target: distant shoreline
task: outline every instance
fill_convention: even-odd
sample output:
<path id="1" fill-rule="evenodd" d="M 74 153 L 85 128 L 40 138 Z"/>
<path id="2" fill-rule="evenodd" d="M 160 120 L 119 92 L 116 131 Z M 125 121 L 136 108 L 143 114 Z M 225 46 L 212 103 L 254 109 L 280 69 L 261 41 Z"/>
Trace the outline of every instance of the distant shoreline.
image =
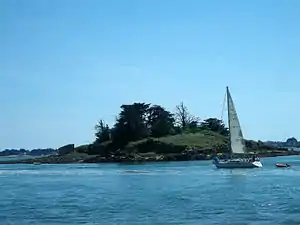
<path id="1" fill-rule="evenodd" d="M 156 155 L 156 157 L 146 157 L 132 158 L 126 157 L 128 158 L 122 157 L 121 158 L 107 157 L 107 158 L 95 155 L 89 155 L 82 153 L 73 152 L 73 153 L 68 154 L 60 156 L 58 155 L 53 155 L 42 157 L 25 159 L 23 160 L 18 160 L 0 161 L 0 164 L 85 164 L 116 163 L 133 163 L 156 162 L 181 161 L 205 161 L 210 160 L 213 158 L 210 154 L 203 157 L 185 159 L 184 157 L 179 157 L 179 155 L 174 155 L 172 157 L 165 155 Z M 261 158 L 265 158 L 284 156 L 295 156 L 300 155 L 300 151 L 290 151 L 286 152 L 276 152 L 260 153 L 256 154 Z"/>
<path id="2" fill-rule="evenodd" d="M 0 156 L 0 158 L 16 158 L 24 156 L 25 155 L 9 155 L 5 156 Z"/>
<path id="3" fill-rule="evenodd" d="M 8 155 L 6 156 L 0 156 L 0 165 L 3 161 L 4 162 L 14 163 L 16 161 L 20 161 L 31 160 L 35 159 L 48 157 L 47 155 L 43 156 L 39 156 L 23 155 Z"/>

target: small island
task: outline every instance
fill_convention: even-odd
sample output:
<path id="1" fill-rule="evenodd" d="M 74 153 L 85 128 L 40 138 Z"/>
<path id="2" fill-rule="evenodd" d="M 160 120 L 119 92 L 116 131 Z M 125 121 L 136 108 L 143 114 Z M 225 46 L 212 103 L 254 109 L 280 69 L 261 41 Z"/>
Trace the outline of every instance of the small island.
<path id="1" fill-rule="evenodd" d="M 0 164 L 24 163 L 35 164 L 84 163 L 107 163 L 165 161 L 209 160 L 217 154 L 221 157 L 229 152 L 228 143 L 229 131 L 222 121 L 216 118 L 209 118 L 202 120 L 195 116 L 191 115 L 186 106 L 182 103 L 176 106 L 175 112 L 170 112 L 160 105 L 153 105 L 145 103 L 135 103 L 127 105 L 123 105 L 114 125 L 110 127 L 102 119 L 95 125 L 95 141 L 87 145 L 83 145 L 75 147 L 74 144 L 69 144 L 51 152 L 50 155 L 34 158 L 19 160 L 0 161 Z M 278 147 L 260 141 L 244 140 L 249 154 L 255 154 L 261 157 L 268 157 L 294 155 L 300 155 L 300 152 Z"/>

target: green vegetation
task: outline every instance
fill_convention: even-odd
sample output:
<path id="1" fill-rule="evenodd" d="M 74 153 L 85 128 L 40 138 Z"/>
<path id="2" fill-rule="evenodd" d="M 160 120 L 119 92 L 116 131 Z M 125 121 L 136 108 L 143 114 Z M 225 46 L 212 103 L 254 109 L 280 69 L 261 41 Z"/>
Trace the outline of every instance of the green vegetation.
<path id="1" fill-rule="evenodd" d="M 223 153 L 228 152 L 228 139 L 229 131 L 221 120 L 214 118 L 209 118 L 202 121 L 197 117 L 192 115 L 184 104 L 180 103 L 176 108 L 175 112 L 169 112 L 162 106 L 143 103 L 135 103 L 128 105 L 123 105 L 120 107 L 121 111 L 117 117 L 116 122 L 111 128 L 101 119 L 95 127 L 96 131 L 95 133 L 96 139 L 93 144 L 80 146 L 74 149 L 78 152 L 85 153 L 91 155 L 96 155 L 103 160 L 103 158 L 113 161 L 123 160 L 133 160 L 149 157 L 154 159 L 172 156 L 174 160 L 184 160 L 193 158 L 194 156 L 203 154 L 202 158 L 208 158 L 217 153 Z M 249 141 L 245 141 L 249 152 L 266 152 L 275 149 L 265 145 L 261 142 Z"/>
<path id="2" fill-rule="evenodd" d="M 68 144 L 56 150 L 58 154 L 34 159 L 29 159 L 17 161 L 0 161 L 0 164 L 15 163 L 49 163 L 53 164 L 66 163 L 88 163 L 111 162 L 155 161 L 193 160 L 210 159 L 217 153 L 228 153 L 228 139 L 229 132 L 221 120 L 214 118 L 209 118 L 201 121 L 198 117 L 192 115 L 184 104 L 180 103 L 176 108 L 175 112 L 169 112 L 162 106 L 143 103 L 134 103 L 130 105 L 123 105 L 114 125 L 110 127 L 102 119 L 95 125 L 95 140 L 92 144 L 78 146 L 75 148 L 73 144 Z M 255 153 L 261 156 L 270 156 L 293 155 L 300 153 L 268 146 L 261 142 L 246 140 L 246 146 L 249 153 Z"/>
<path id="3" fill-rule="evenodd" d="M 74 147 L 74 144 L 68 144 L 56 150 L 57 155 L 51 155 L 39 158 L 11 161 L 0 161 L 0 164 L 22 163 L 35 164 L 86 163 L 113 162 L 130 162 L 153 161 L 174 161 L 197 160 L 212 159 L 216 154 L 229 152 L 228 144 L 229 138 L 229 131 L 222 121 L 216 118 L 209 118 L 201 120 L 196 116 L 192 115 L 183 103 L 177 105 L 174 112 L 167 111 L 163 106 L 141 103 L 134 103 L 127 105 L 121 105 L 121 110 L 116 119 L 115 124 L 110 128 L 104 120 L 100 120 L 95 126 L 95 141 L 91 144 Z M 255 153 L 263 157 L 289 155 L 297 155 L 299 152 L 287 150 L 269 146 L 260 141 L 246 140 L 246 146 L 249 154 Z"/>

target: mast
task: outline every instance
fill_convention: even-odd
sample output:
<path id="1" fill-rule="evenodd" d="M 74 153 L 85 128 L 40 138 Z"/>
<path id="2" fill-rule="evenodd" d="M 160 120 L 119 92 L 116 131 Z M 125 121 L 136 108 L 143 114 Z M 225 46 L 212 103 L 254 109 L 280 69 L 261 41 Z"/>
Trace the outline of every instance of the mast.
<path id="1" fill-rule="evenodd" d="M 226 91 L 227 107 L 228 120 L 229 136 L 229 143 L 228 145 L 230 153 L 230 157 L 232 154 L 231 139 L 231 127 L 230 112 L 229 101 L 229 97 L 230 95 L 228 86 L 226 86 Z"/>

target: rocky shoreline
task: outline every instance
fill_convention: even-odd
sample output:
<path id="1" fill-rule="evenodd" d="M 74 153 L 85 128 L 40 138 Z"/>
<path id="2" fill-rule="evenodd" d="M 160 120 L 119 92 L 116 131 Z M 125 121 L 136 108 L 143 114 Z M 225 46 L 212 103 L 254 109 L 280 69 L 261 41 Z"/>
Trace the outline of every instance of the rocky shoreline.
<path id="1" fill-rule="evenodd" d="M 94 163 L 133 163 L 152 162 L 175 161 L 183 161 L 206 160 L 211 160 L 213 157 L 213 155 L 207 154 L 183 154 L 185 153 L 177 154 L 168 154 L 160 155 L 153 153 L 154 154 L 141 155 L 121 156 L 110 155 L 106 157 L 95 155 L 89 155 L 82 153 L 78 153 L 74 152 L 69 154 L 63 155 L 52 155 L 44 157 L 19 160 L 0 161 L 0 164 L 71 164 Z M 268 152 L 258 153 L 257 155 L 262 158 L 266 157 L 289 156 L 296 155 L 300 155 L 300 151 L 270 151 Z"/>

